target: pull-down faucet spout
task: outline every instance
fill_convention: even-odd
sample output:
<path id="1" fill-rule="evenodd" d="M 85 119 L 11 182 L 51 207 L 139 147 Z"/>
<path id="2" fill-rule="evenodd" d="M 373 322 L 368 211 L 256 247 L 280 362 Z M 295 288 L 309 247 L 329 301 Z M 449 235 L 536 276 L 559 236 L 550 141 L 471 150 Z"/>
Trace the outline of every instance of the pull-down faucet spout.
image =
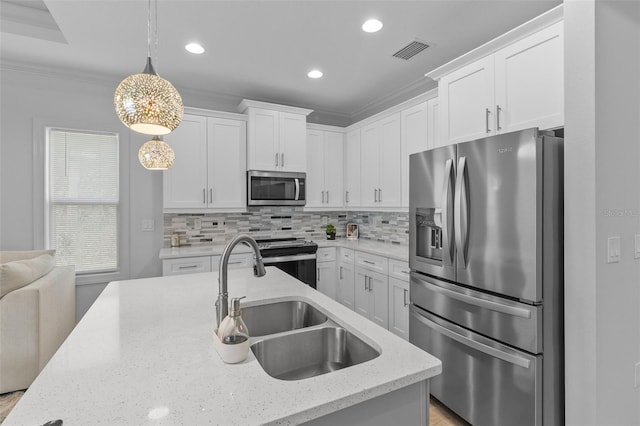
<path id="1" fill-rule="evenodd" d="M 222 321 L 228 314 L 228 288 L 227 279 L 228 263 L 230 255 L 234 247 L 239 243 L 243 243 L 253 249 L 255 258 L 254 271 L 254 276 L 262 278 L 266 273 L 257 243 L 251 236 L 244 234 L 237 234 L 225 247 L 220 260 L 219 269 L 219 294 L 216 303 L 216 327 L 218 327 Z"/>

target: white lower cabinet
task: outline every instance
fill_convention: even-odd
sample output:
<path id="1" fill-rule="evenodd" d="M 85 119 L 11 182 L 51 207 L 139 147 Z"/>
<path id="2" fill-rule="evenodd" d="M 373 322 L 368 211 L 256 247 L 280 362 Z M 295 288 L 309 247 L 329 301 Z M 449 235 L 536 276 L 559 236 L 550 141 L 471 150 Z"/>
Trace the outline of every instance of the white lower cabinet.
<path id="1" fill-rule="evenodd" d="M 163 270 L 162 276 L 178 275 L 207 272 L 215 272 L 219 270 L 220 255 L 203 256 L 167 259 L 162 260 Z M 253 267 L 253 253 L 238 253 L 230 255 L 228 263 L 228 269 L 248 268 Z"/>
<path id="2" fill-rule="evenodd" d="M 407 340 L 409 339 L 409 282 L 400 280 L 389 276 L 389 330 L 395 334 Z"/>
<path id="3" fill-rule="evenodd" d="M 169 259 L 163 260 L 163 276 L 178 275 L 206 272 L 211 272 L 211 256 L 200 256 L 198 257 L 193 257 Z"/>
<path id="4" fill-rule="evenodd" d="M 335 300 L 336 298 L 336 247 L 325 247 L 323 248 L 319 248 L 316 255 L 317 259 L 316 265 L 317 269 L 316 274 L 316 289 L 322 293 Z"/>
<path id="5" fill-rule="evenodd" d="M 345 306 L 355 311 L 355 281 L 354 250 L 340 247 L 342 248 L 338 248 L 337 262 L 338 270 L 336 300 Z"/>
<path id="6" fill-rule="evenodd" d="M 375 272 L 356 266 L 355 271 L 355 292 L 354 303 L 356 312 L 383 327 L 388 329 L 388 277 L 382 274 Z"/>

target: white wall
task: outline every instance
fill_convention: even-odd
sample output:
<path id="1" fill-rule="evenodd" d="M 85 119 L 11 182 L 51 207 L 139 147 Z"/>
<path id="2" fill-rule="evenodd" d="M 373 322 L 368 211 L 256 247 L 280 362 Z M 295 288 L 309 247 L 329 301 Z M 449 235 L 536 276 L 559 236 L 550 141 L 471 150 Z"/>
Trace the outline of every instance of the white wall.
<path id="1" fill-rule="evenodd" d="M 565 132 L 565 261 L 566 418 L 568 425 L 640 425 L 640 388 L 634 388 L 634 365 L 640 361 L 640 260 L 633 257 L 633 236 L 640 233 L 640 1 L 569 0 L 565 2 L 566 73 L 565 82 L 566 121 Z M 620 263 L 607 264 L 607 238 L 620 235 L 622 248 Z"/>

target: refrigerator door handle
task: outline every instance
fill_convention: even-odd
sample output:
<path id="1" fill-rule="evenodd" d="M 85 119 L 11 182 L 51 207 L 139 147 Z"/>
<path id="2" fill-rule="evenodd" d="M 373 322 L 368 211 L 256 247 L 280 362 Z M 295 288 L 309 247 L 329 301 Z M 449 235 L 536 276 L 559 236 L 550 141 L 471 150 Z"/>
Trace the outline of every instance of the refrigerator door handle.
<path id="1" fill-rule="evenodd" d="M 451 185 L 453 178 L 453 160 L 447 159 L 445 165 L 445 176 L 442 195 L 441 221 L 441 225 L 443 241 L 442 243 L 446 257 L 443 261 L 445 265 L 451 265 L 453 262 L 453 250 L 454 246 L 453 241 L 453 236 L 450 227 L 450 222 L 449 218 L 451 213 L 450 207 L 450 201 L 452 200 L 451 193 Z"/>
<path id="2" fill-rule="evenodd" d="M 423 280 L 414 280 L 413 283 L 428 289 L 433 292 L 442 294 L 448 297 L 465 303 L 508 315 L 515 316 L 527 319 L 531 318 L 532 314 L 530 310 L 513 306 L 509 306 L 501 303 L 483 299 L 455 291 L 435 285 Z"/>
<path id="3" fill-rule="evenodd" d="M 455 239 L 458 252 L 462 259 L 462 267 L 466 269 L 467 263 L 468 241 L 469 228 L 468 223 L 469 218 L 468 181 L 467 161 L 466 157 L 460 157 L 458 164 L 458 168 L 455 187 L 454 215 L 455 223 Z"/>
<path id="4" fill-rule="evenodd" d="M 410 315 L 424 325 L 434 330 L 439 333 L 444 335 L 461 344 L 493 357 L 529 370 L 531 365 L 531 361 L 525 358 L 519 356 L 504 352 L 500 350 L 476 341 L 468 337 L 459 334 L 447 328 L 433 322 L 416 312 L 414 307 L 410 305 Z"/>

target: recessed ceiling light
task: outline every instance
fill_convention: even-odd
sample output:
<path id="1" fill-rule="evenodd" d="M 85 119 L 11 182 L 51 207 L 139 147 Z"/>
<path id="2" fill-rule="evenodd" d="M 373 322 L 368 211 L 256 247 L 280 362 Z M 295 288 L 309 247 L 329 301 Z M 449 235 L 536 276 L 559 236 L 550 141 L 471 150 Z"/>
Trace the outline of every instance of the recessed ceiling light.
<path id="1" fill-rule="evenodd" d="M 309 78 L 316 79 L 320 78 L 324 75 L 323 74 L 320 70 L 311 70 L 307 74 Z"/>
<path id="2" fill-rule="evenodd" d="M 185 44 L 185 49 L 189 52 L 195 54 L 200 54 L 204 53 L 205 50 L 200 44 L 196 43 L 190 43 L 186 45 Z"/>
<path id="3" fill-rule="evenodd" d="M 371 33 L 379 31 L 383 26 L 382 22 L 376 19 L 370 19 L 363 23 L 362 28 L 363 31 Z"/>

